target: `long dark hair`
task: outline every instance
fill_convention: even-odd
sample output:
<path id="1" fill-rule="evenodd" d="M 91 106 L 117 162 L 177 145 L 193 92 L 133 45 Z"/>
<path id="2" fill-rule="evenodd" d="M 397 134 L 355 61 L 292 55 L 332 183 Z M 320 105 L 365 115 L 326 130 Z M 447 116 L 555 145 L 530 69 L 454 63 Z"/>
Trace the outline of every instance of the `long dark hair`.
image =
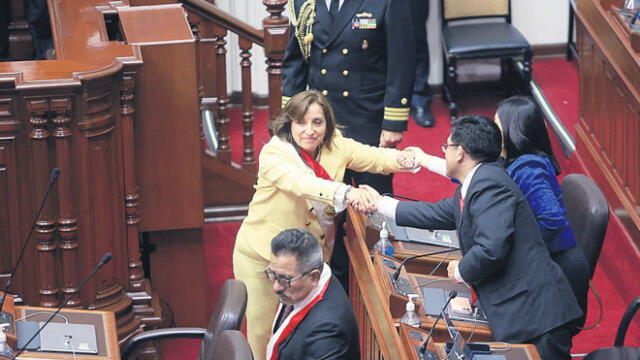
<path id="1" fill-rule="evenodd" d="M 548 157 L 552 163 L 557 176 L 562 172 L 553 152 L 543 116 L 538 106 L 531 98 L 522 96 L 513 96 L 499 103 L 497 109 L 497 113 L 501 123 L 503 132 L 503 139 L 506 150 L 506 162 L 508 166 L 519 157 L 525 154 L 533 154 Z"/>

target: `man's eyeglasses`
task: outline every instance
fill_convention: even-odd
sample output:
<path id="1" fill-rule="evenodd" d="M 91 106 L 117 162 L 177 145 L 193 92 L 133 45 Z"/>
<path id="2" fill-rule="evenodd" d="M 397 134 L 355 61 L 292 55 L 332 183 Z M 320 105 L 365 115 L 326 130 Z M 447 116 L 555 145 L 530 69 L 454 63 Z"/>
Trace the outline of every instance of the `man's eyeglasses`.
<path id="1" fill-rule="evenodd" d="M 454 144 L 444 143 L 440 145 L 443 152 L 443 153 L 447 153 L 446 152 L 449 147 L 456 146 L 460 146 L 460 144 Z"/>
<path id="2" fill-rule="evenodd" d="M 291 283 L 298 280 L 302 278 L 316 269 L 309 270 L 299 275 L 292 278 L 287 277 L 276 273 L 268 267 L 264 271 L 267 277 L 271 281 L 278 281 L 279 285 L 286 289 L 291 288 Z"/>

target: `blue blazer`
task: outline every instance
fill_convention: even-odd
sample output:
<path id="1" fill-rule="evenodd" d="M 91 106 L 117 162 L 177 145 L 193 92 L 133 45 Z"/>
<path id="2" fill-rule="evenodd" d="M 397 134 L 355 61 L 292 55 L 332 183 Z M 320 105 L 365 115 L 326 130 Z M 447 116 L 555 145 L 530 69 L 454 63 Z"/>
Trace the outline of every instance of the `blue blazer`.
<path id="1" fill-rule="evenodd" d="M 555 174 L 555 170 L 549 158 L 532 154 L 526 154 L 519 157 L 506 168 L 510 176 L 519 187 L 532 209 L 540 231 L 548 249 L 552 254 L 575 246 L 576 242 L 573 231 L 566 217 L 566 209 L 563 203 L 563 194 Z"/>
<path id="2" fill-rule="evenodd" d="M 457 230 L 463 257 L 458 265 L 462 278 L 473 287 L 488 316 L 495 340 L 516 343 L 523 343 L 578 318 L 582 313 L 566 277 L 558 266 L 551 258 L 537 228 L 536 221 L 524 196 L 500 163 L 484 163 L 477 169 L 470 183 L 465 199 L 462 214 L 459 207 L 460 186 L 454 197 L 442 200 L 436 203 L 423 203 L 401 202 L 396 209 L 396 222 L 402 226 Z"/>

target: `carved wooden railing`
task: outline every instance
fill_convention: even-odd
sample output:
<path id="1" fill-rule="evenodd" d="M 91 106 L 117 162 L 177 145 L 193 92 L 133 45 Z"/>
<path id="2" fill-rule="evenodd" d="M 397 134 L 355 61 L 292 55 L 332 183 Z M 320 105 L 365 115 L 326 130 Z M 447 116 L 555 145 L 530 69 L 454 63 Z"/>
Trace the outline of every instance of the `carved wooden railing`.
<path id="1" fill-rule="evenodd" d="M 270 117 L 276 116 L 280 109 L 282 64 L 288 37 L 288 19 L 282 15 L 287 0 L 263 0 L 269 14 L 263 21 L 263 29 L 259 30 L 244 22 L 233 17 L 217 7 L 203 0 L 182 0 L 197 42 L 197 67 L 199 75 L 199 90 L 204 110 L 214 111 L 217 147 L 215 152 L 205 150 L 204 162 L 205 214 L 209 221 L 239 220 L 246 211 L 246 205 L 250 201 L 256 179 L 256 159 L 254 147 L 254 108 L 251 70 L 253 65 L 251 60 L 253 47 L 263 47 L 265 52 L 268 77 L 268 105 Z M 227 85 L 227 76 L 230 66 L 227 56 L 229 44 L 227 40 L 230 33 L 236 34 L 241 78 L 242 142 L 242 151 L 241 164 L 236 164 L 231 161 L 231 147 L 229 133 L 230 118 L 228 114 L 230 102 Z"/>

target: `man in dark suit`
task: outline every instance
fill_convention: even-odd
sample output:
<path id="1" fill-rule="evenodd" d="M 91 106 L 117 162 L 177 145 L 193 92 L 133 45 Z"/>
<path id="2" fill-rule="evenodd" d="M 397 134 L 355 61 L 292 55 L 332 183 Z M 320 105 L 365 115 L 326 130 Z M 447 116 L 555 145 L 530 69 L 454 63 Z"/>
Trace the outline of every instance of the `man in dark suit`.
<path id="1" fill-rule="evenodd" d="M 323 254 L 318 242 L 311 233 L 305 230 L 289 229 L 277 235 L 272 241 L 271 247 L 272 251 L 271 261 L 265 272 L 273 282 L 273 290 L 279 295 L 281 303 L 278 308 L 273 327 L 273 334 L 267 348 L 267 360 L 342 359 L 359 359 L 358 329 L 354 314 L 346 294 L 338 281 L 331 273 L 331 269 L 323 263 Z"/>
<path id="2" fill-rule="evenodd" d="M 394 218 L 399 225 L 422 228 L 458 230 L 463 259 L 449 263 L 449 276 L 452 280 L 469 284 L 475 291 L 488 316 L 495 340 L 516 343 L 534 343 L 544 360 L 570 359 L 569 353 L 574 322 L 582 313 L 573 295 L 570 285 L 560 269 L 551 259 L 536 225 L 535 219 L 525 198 L 498 161 L 501 148 L 501 134 L 495 123 L 482 116 L 465 116 L 452 126 L 451 134 L 444 145 L 447 175 L 461 183 L 454 196 L 435 203 L 401 202 L 387 197 L 378 198 L 377 209 L 385 215 Z"/>
<path id="3" fill-rule="evenodd" d="M 369 145 L 385 147 L 394 147 L 401 142 L 408 120 L 415 73 L 415 42 L 411 17 L 410 0 L 293 0 L 293 7 L 289 9 L 291 22 L 290 39 L 284 57 L 282 87 L 282 104 L 286 104 L 292 96 L 308 88 L 320 90 L 328 99 L 333 108 L 337 122 L 345 127 L 341 130 L 345 136 Z M 381 193 L 392 193 L 392 175 L 362 173 L 346 170 L 343 182 L 350 184 L 368 184 Z M 348 281 L 348 258 L 342 239 L 344 234 L 342 221 L 338 219 L 338 232 L 331 263 L 332 270 L 347 290 Z"/>
<path id="4" fill-rule="evenodd" d="M 308 88 L 320 90 L 327 97 L 333 108 L 338 123 L 346 127 L 342 130 L 344 135 L 366 144 L 393 147 L 402 140 L 402 132 L 406 130 L 415 71 L 415 46 L 409 0 L 294 0 L 294 9 L 290 9 L 292 25 L 289 44 L 285 52 L 283 68 L 283 105 L 290 97 Z M 391 189 L 391 180 L 366 178 L 362 183 L 367 183 L 384 192 Z"/>

